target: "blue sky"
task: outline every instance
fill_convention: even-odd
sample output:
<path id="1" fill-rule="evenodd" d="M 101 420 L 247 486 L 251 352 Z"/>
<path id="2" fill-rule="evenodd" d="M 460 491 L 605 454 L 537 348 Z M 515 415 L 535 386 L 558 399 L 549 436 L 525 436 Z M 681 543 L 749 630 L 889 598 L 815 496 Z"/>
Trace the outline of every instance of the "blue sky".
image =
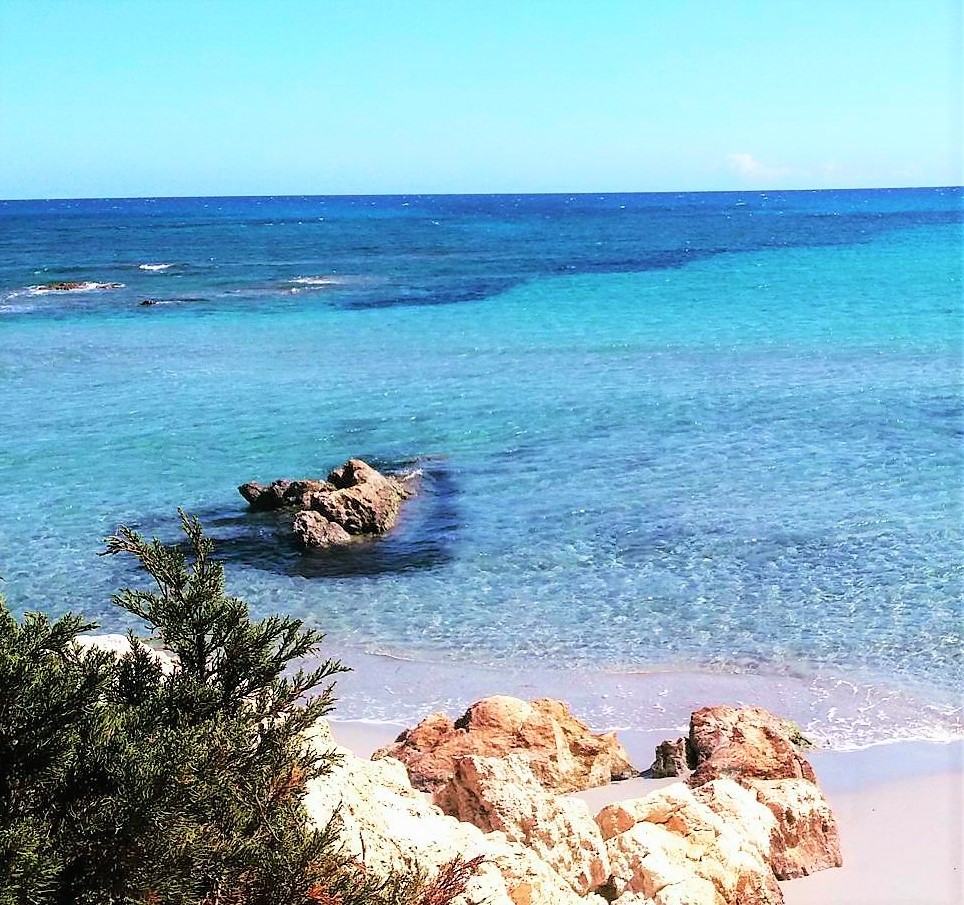
<path id="1" fill-rule="evenodd" d="M 962 79 L 960 0 L 475 0 L 224 0 L 0 0 L 0 198 L 253 194 L 577 191 L 653 191 L 961 184 Z"/>

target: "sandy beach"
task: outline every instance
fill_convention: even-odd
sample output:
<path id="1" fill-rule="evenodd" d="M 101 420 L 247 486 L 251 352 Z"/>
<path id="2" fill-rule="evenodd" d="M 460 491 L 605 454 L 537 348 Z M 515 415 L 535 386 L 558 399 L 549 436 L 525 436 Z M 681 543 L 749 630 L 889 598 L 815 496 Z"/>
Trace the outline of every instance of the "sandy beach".
<path id="1" fill-rule="evenodd" d="M 845 866 L 781 884 L 787 905 L 960 905 L 964 900 L 964 741 L 944 743 L 907 742 L 879 745 L 855 751 L 814 751 L 808 755 L 836 815 L 840 831 Z M 363 758 L 390 740 L 405 727 L 390 722 L 332 721 L 335 739 Z M 673 780 L 638 779 L 580 793 L 594 808 L 615 800 L 643 795 Z M 637 767 L 644 768 L 651 762 L 654 745 L 667 736 L 663 731 L 627 731 L 618 733 Z"/>

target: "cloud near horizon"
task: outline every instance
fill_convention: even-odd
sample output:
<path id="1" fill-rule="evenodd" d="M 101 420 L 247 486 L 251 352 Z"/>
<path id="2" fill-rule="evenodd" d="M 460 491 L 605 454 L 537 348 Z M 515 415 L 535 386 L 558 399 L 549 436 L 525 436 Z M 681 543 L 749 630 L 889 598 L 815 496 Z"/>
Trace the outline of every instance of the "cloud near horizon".
<path id="1" fill-rule="evenodd" d="M 769 165 L 759 160 L 749 153 L 739 152 L 741 153 L 732 153 L 727 156 L 728 165 L 739 177 L 748 181 L 756 182 L 762 179 L 783 179 L 795 175 L 791 168 Z"/>

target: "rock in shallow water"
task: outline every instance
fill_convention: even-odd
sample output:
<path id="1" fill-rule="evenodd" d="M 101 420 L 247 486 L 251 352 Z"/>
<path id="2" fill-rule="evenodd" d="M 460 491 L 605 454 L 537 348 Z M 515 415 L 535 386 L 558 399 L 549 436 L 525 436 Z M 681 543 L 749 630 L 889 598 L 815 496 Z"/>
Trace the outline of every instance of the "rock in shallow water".
<path id="1" fill-rule="evenodd" d="M 254 511 L 295 510 L 291 528 L 303 549 L 322 549 L 346 545 L 358 539 L 377 537 L 389 531 L 396 523 L 403 501 L 413 495 L 415 474 L 400 478 L 384 475 L 360 459 L 352 459 L 330 473 L 327 480 L 277 480 L 269 485 L 250 482 L 240 486 L 239 491 Z"/>

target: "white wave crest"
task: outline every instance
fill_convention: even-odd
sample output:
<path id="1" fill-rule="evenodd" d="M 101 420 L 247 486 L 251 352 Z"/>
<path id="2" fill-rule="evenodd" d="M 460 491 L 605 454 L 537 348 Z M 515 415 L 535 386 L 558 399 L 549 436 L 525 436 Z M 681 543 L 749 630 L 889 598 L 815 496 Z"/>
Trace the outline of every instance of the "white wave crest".
<path id="1" fill-rule="evenodd" d="M 339 282 L 337 279 L 329 276 L 310 276 L 306 277 L 299 277 L 289 280 L 289 284 L 301 286 L 317 286 L 334 285 Z"/>
<path id="2" fill-rule="evenodd" d="M 138 269 L 153 272 L 163 272 L 175 266 L 173 263 L 143 263 L 138 265 Z"/>

